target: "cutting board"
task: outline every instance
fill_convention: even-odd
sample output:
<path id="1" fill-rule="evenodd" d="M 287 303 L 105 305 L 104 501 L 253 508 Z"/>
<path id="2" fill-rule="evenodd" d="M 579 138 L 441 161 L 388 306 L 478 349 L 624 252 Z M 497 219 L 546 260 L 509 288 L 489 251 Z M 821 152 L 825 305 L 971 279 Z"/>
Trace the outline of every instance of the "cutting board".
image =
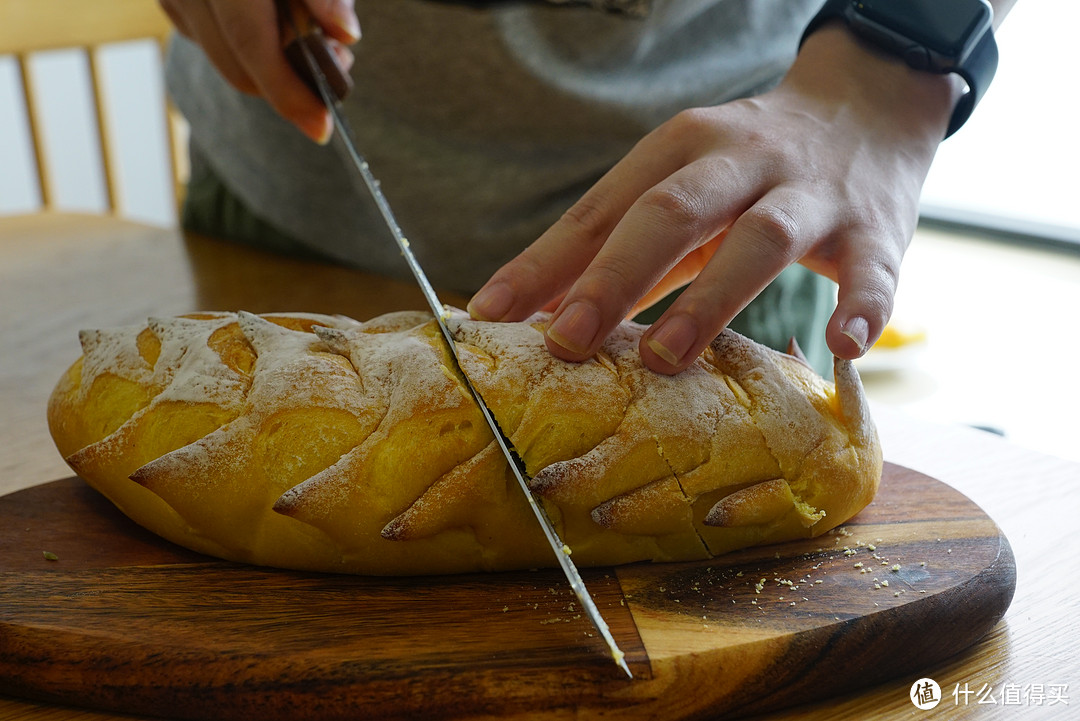
<path id="1" fill-rule="evenodd" d="M 925 669 L 975 643 L 1003 616 L 1015 589 L 1015 565 L 1008 541 L 977 505 L 947 485 L 904 467 L 886 463 L 879 497 L 856 518 L 822 537 L 734 553 L 716 561 L 582 570 L 584 578 L 636 677 L 629 681 L 613 663 L 557 571 L 384 579 L 300 573 L 226 563 L 175 547 L 138 528 L 77 478 L 63 480 L 0 497 L 0 693 L 114 711 L 188 719 L 228 719 L 569 718 L 671 719 L 738 716 L 810 702 Z"/>

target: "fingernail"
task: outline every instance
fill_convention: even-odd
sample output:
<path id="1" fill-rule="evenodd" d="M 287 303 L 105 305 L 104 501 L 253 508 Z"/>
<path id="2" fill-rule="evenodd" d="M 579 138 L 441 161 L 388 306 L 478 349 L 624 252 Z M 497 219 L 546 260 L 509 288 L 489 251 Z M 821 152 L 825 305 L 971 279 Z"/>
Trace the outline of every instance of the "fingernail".
<path id="1" fill-rule="evenodd" d="M 600 316 L 597 308 L 582 302 L 575 302 L 561 312 L 547 330 L 547 336 L 558 345 L 576 354 L 585 354 L 590 352 L 594 339 L 600 329 Z"/>
<path id="2" fill-rule="evenodd" d="M 336 45 L 333 51 L 340 67 L 345 71 L 347 71 L 351 69 L 355 62 L 355 55 L 350 48 L 343 45 Z"/>
<path id="3" fill-rule="evenodd" d="M 357 42 L 361 36 L 361 29 L 354 9 L 351 3 L 343 2 L 335 2 L 331 12 L 334 23 L 348 35 L 351 43 Z"/>
<path id="4" fill-rule="evenodd" d="M 698 334 L 696 325 L 689 317 L 682 315 L 676 315 L 654 328 L 647 341 L 647 346 L 662 359 L 673 366 L 678 366 L 682 360 L 697 340 Z"/>
<path id="5" fill-rule="evenodd" d="M 866 319 L 860 316 L 854 316 L 847 321 L 841 328 L 842 334 L 848 337 L 857 345 L 860 356 L 864 354 L 867 350 L 869 331 L 869 325 Z"/>
<path id="6" fill-rule="evenodd" d="M 314 129 L 314 140 L 320 145 L 327 145 L 331 138 L 334 130 L 333 121 L 329 113 L 323 113 L 320 125 Z"/>
<path id="7" fill-rule="evenodd" d="M 508 285 L 500 282 L 481 289 L 468 303 L 467 310 L 472 318 L 485 321 L 494 321 L 501 320 L 511 309 L 514 299 L 512 291 Z"/>

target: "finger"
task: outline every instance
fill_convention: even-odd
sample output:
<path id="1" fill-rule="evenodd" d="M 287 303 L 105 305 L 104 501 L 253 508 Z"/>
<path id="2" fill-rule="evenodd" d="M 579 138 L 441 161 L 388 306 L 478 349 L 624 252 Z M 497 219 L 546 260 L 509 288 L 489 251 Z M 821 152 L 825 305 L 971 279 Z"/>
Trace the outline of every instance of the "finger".
<path id="1" fill-rule="evenodd" d="M 198 44 L 221 75 L 229 84 L 241 92 L 254 95 L 258 93 L 258 88 L 223 35 L 217 18 L 208 4 L 203 2 L 189 2 L 183 4 L 181 12 L 179 7 L 173 9 L 183 33 Z"/>
<path id="2" fill-rule="evenodd" d="M 635 304 L 627 316 L 633 317 L 656 304 L 678 289 L 687 285 L 695 279 L 708 262 L 726 233 L 722 232 L 703 245 L 692 250 L 667 273 L 662 280 L 640 299 Z"/>
<path id="3" fill-rule="evenodd" d="M 803 252 L 823 235 L 829 215 L 817 207 L 817 201 L 801 192 L 775 188 L 739 217 L 697 277 L 662 316 L 643 334 L 640 350 L 644 365 L 658 372 L 672 374 L 685 369 L 732 319 L 786 267 L 801 258 Z"/>
<path id="4" fill-rule="evenodd" d="M 178 32 L 182 35 L 190 39 L 194 39 L 192 31 L 185 15 L 178 6 L 177 0 L 159 0 L 159 5 L 166 14 Z"/>
<path id="5" fill-rule="evenodd" d="M 319 24 L 329 37 L 345 45 L 352 45 L 359 41 L 361 34 L 361 30 L 352 0 L 307 0 L 307 6 L 312 16 Z"/>
<path id="6" fill-rule="evenodd" d="M 655 184 L 678 170 L 684 164 L 681 156 L 671 153 L 656 140 L 655 133 L 643 139 L 592 187 L 553 225 L 518 256 L 498 270 L 470 301 L 467 309 L 474 317 L 489 320 L 521 320 L 565 294 L 573 283 L 591 263 L 619 221 L 639 197 Z"/>
<path id="7" fill-rule="evenodd" d="M 317 142 L 326 143 L 332 130 L 327 109 L 303 82 L 288 62 L 281 47 L 281 39 L 275 5 L 271 0 L 259 0 L 239 3 L 228 1 L 214 4 L 212 8 L 219 27 L 226 29 L 224 33 L 225 40 L 255 85 L 259 94 L 283 117 L 294 124 L 303 132 Z"/>
<path id="8" fill-rule="evenodd" d="M 332 39 L 329 42 L 329 46 L 340 68 L 346 72 L 351 69 L 355 61 L 355 55 L 349 47 L 336 40 Z"/>
<path id="9" fill-rule="evenodd" d="M 580 360 L 594 354 L 600 343 L 629 312 L 636 302 L 645 295 L 686 255 L 720 233 L 741 210 L 746 189 L 755 194 L 759 179 L 750 171 L 742 175 L 732 172 L 725 158 L 717 156 L 700 160 L 683 169 L 643 195 L 626 214 L 596 257 L 574 285 L 552 319 L 547 332 L 548 347 L 556 356 L 569 360 Z"/>
<path id="10" fill-rule="evenodd" d="M 826 341 L 833 354 L 841 358 L 854 359 L 863 356 L 882 333 L 892 313 L 902 257 L 902 250 L 893 250 L 907 245 L 894 243 L 884 244 L 869 239 L 861 243 L 849 243 L 851 256 L 843 258 L 838 268 L 839 285 L 837 306 L 826 328 Z"/>

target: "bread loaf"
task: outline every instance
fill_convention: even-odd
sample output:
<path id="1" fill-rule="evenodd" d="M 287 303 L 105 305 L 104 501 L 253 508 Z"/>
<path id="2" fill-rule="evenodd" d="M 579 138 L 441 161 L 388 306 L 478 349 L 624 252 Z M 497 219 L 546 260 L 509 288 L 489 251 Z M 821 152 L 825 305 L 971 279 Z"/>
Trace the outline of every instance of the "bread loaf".
<path id="1" fill-rule="evenodd" d="M 702 559 L 743 547 L 817 535 L 847 520 L 872 500 L 880 477 L 882 452 L 852 363 L 835 361 L 835 386 L 819 377 L 800 358 L 770 350 L 727 330 L 685 371 L 671 378 L 644 368 L 636 351 L 643 327 L 625 322 L 591 361 L 569 364 L 550 355 L 543 344 L 543 314 L 521 323 L 486 323 L 455 310 L 447 320 L 459 343 L 459 367 L 429 313 L 392 313 L 366 322 L 311 314 L 206 313 L 151 320 L 143 326 L 81 332 L 83 354 L 61 378 L 49 401 L 48 418 L 55 444 L 74 471 L 142 526 L 180 545 L 226 559 L 295 569 L 368 574 L 448 573 L 552 566 L 555 559 L 460 373 L 471 379 L 524 464 L 532 486 L 580 566 Z"/>

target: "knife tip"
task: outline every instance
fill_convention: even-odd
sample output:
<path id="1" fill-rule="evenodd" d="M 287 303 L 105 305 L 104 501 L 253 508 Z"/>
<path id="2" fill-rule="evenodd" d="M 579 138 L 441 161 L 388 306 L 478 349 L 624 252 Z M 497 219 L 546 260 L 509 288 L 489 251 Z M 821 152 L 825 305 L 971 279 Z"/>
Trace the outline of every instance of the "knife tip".
<path id="1" fill-rule="evenodd" d="M 625 654 L 618 646 L 614 645 L 611 648 L 612 656 L 617 665 L 624 671 L 628 678 L 632 680 L 634 676 L 625 660 Z"/>

